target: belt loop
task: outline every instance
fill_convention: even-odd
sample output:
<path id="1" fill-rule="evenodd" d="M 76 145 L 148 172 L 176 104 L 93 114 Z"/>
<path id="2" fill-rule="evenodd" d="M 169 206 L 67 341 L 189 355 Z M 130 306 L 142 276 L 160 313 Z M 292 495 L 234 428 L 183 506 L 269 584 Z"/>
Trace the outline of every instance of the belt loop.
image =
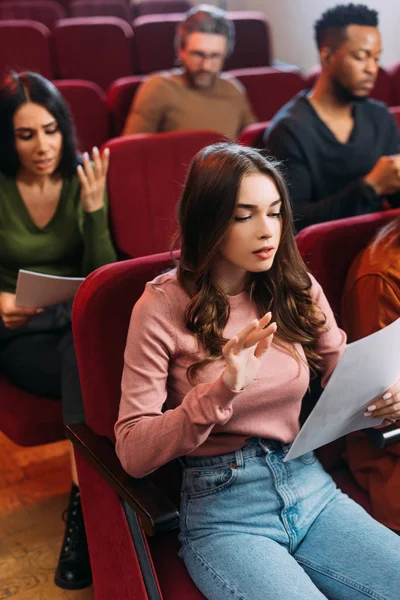
<path id="1" fill-rule="evenodd" d="M 242 450 L 240 449 L 238 450 L 236 450 L 234 454 L 235 454 L 234 462 L 231 463 L 231 467 L 234 468 L 243 468 L 244 463 L 243 454 Z"/>

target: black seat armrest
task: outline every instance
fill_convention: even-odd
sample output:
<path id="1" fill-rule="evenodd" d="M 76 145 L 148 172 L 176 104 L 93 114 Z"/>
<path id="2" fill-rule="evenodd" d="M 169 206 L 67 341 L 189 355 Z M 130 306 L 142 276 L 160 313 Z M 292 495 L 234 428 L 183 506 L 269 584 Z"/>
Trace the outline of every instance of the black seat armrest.
<path id="1" fill-rule="evenodd" d="M 136 479 L 127 474 L 122 467 L 116 454 L 114 445 L 109 438 L 98 435 L 85 423 L 67 425 L 66 434 L 74 446 L 111 486 L 122 499 L 133 509 L 140 519 L 144 530 L 147 535 L 152 536 L 178 528 L 179 522 L 179 514 L 177 509 L 168 498 L 163 495 L 155 485 L 146 478 Z"/>
<path id="2" fill-rule="evenodd" d="M 362 430 L 367 436 L 371 444 L 376 447 L 381 449 L 389 446 L 395 443 L 400 441 L 400 428 L 397 423 L 395 423 L 388 426 L 381 428 L 369 428 Z"/>

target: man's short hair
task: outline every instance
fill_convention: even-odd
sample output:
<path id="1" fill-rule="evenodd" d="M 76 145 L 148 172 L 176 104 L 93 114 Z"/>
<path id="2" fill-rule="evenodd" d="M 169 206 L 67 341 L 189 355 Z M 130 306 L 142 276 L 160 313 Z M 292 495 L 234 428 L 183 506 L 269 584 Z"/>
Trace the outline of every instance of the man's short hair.
<path id="1" fill-rule="evenodd" d="M 184 47 L 188 36 L 195 32 L 223 35 L 227 40 L 227 56 L 233 51 L 235 36 L 235 31 L 233 23 L 227 18 L 224 10 L 207 4 L 201 4 L 189 10 L 186 14 L 184 21 L 178 25 L 175 38 L 175 48 L 177 52 Z"/>
<path id="2" fill-rule="evenodd" d="M 355 4 L 351 3 L 346 5 L 338 5 L 324 12 L 320 18 L 314 25 L 315 37 L 318 48 L 327 45 L 335 49 L 346 39 L 346 28 L 351 25 L 357 25 L 374 27 L 378 26 L 378 12 L 362 4 Z"/>

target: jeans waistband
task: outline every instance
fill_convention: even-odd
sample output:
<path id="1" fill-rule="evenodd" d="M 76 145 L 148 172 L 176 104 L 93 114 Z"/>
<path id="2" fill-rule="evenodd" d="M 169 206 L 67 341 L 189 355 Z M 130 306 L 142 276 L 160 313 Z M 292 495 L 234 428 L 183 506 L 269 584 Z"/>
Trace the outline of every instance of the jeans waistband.
<path id="1" fill-rule="evenodd" d="M 248 458 L 265 455 L 271 452 L 279 452 L 284 456 L 290 448 L 290 444 L 286 444 L 276 440 L 269 440 L 261 438 L 251 438 L 245 446 L 235 451 L 215 456 L 184 456 L 179 459 L 184 468 L 198 467 L 208 467 L 234 463 L 239 467 L 243 466 L 244 461 Z"/>

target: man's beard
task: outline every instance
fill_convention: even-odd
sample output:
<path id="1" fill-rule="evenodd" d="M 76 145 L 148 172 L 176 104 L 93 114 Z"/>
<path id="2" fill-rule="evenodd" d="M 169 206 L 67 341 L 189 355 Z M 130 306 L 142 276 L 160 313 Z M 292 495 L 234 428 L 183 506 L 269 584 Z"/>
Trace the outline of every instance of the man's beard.
<path id="1" fill-rule="evenodd" d="M 204 71 L 193 73 L 186 69 L 186 75 L 192 88 L 205 89 L 209 88 L 213 86 L 219 74 L 213 73 L 207 72 L 209 71 Z M 204 73 L 209 75 L 209 83 L 206 85 L 199 84 L 199 76 Z"/>
<path id="2" fill-rule="evenodd" d="M 337 79 L 337 78 L 333 79 L 334 89 L 334 93 L 338 101 L 342 104 L 347 104 L 356 102 L 359 103 L 363 102 L 370 97 L 367 95 L 357 95 L 352 92 L 347 88 Z"/>

